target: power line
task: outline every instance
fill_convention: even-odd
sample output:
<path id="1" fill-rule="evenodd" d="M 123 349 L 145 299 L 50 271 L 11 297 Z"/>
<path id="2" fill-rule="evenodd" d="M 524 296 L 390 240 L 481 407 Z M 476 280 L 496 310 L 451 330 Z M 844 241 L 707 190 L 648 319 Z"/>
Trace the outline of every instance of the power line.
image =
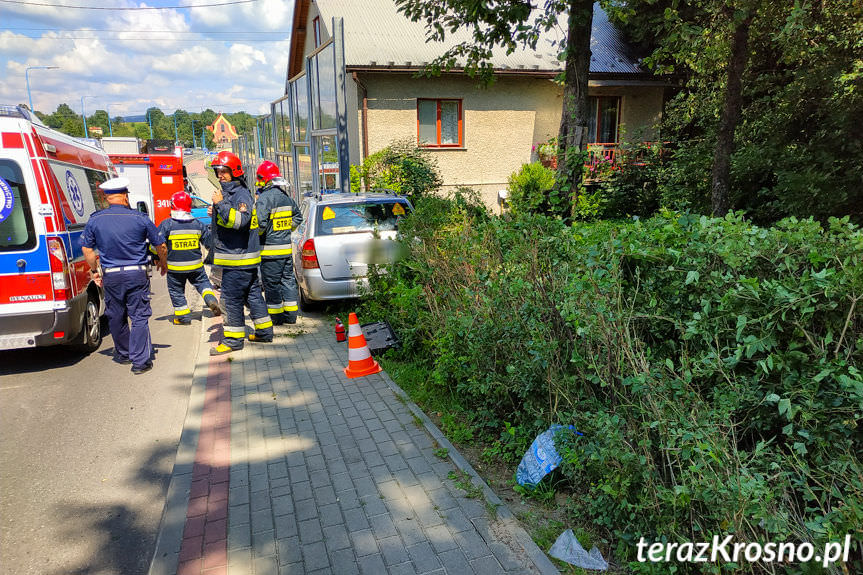
<path id="1" fill-rule="evenodd" d="M 290 31 L 260 31 L 256 30 L 223 32 L 225 31 L 181 31 L 169 30 L 125 29 L 121 32 L 145 32 L 162 33 L 185 34 L 227 35 L 244 34 L 286 34 Z M 4 27 L 0 26 L 0 30 L 19 31 L 19 30 L 38 31 L 73 32 L 118 32 L 117 28 L 107 29 L 98 29 L 94 28 L 78 29 L 43 28 L 31 27 Z"/>
<path id="2" fill-rule="evenodd" d="M 145 7 L 100 7 L 52 4 L 39 3 L 22 0 L 0 0 L 3 3 L 41 7 L 92 10 L 123 11 L 161 10 L 172 9 L 187 9 L 194 8 L 213 7 L 242 4 L 257 2 L 257 0 L 230 0 L 222 2 L 181 6 Z"/>

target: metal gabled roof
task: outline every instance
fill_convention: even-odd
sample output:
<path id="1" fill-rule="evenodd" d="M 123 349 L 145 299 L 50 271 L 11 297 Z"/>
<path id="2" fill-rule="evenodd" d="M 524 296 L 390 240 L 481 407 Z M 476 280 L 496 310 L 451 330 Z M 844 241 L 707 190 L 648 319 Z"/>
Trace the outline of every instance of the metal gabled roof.
<path id="1" fill-rule="evenodd" d="M 411 21 L 398 11 L 393 0 L 315 0 L 316 5 L 327 27 L 333 18 L 344 18 L 345 63 L 347 67 L 414 68 L 424 66 L 460 42 L 473 40 L 466 29 L 448 33 L 444 42 L 427 42 L 424 23 Z M 592 55 L 590 73 L 644 74 L 618 30 L 609 22 L 606 13 L 595 3 L 591 42 Z M 561 72 L 564 68 L 564 62 L 558 60 L 558 45 L 565 38 L 566 28 L 565 15 L 559 25 L 541 35 L 535 50 L 519 49 L 508 55 L 504 48 L 494 47 L 491 62 L 496 70 L 535 72 Z"/>

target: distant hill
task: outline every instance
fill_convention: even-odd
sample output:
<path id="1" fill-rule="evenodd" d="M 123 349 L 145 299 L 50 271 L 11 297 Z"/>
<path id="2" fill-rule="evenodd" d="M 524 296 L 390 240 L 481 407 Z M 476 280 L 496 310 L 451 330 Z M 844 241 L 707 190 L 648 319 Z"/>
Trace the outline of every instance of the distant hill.
<path id="1" fill-rule="evenodd" d="M 126 116 L 121 116 L 124 122 L 128 123 L 139 122 L 148 122 L 146 114 L 142 115 Z"/>

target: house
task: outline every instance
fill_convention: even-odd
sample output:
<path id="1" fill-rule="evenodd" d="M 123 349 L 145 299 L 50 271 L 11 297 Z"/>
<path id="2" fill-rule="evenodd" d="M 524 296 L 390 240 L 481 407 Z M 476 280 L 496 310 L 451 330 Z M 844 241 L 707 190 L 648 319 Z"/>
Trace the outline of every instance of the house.
<path id="1" fill-rule="evenodd" d="M 206 129 L 212 132 L 215 145 L 219 148 L 232 145 L 230 144 L 239 137 L 237 132 L 233 125 L 220 113 L 211 125 L 207 126 Z"/>
<path id="2" fill-rule="evenodd" d="M 445 187 L 468 186 L 479 190 L 487 203 L 494 205 L 498 191 L 506 187 L 509 176 L 523 164 L 538 159 L 533 146 L 557 135 L 562 109 L 562 86 L 553 80 L 563 68 L 553 41 L 560 40 L 564 26 L 541 37 L 536 50 L 518 50 L 509 55 L 497 48 L 492 59 L 498 81 L 486 89 L 462 72 L 445 73 L 435 78 L 416 77 L 426 64 L 466 36 L 460 31 L 448 36 L 445 43 L 427 42 L 423 23 L 413 23 L 397 11 L 394 0 L 296 0 L 285 95 L 273 104 L 273 132 L 276 136 L 275 152 L 285 172 L 290 173 L 300 192 L 348 188 L 348 166 L 360 164 L 364 158 L 396 140 L 413 139 L 432 153 L 440 168 Z M 667 84 L 642 68 L 597 3 L 594 13 L 589 91 L 592 112 L 589 138 L 593 149 L 612 153 L 617 144 L 627 138 L 648 141 L 656 139 Z"/>

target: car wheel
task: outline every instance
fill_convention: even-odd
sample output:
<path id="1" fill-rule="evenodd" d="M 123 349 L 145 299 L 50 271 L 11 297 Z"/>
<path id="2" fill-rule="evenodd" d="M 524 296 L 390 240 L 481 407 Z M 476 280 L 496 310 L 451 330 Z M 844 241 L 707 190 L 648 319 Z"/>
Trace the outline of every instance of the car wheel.
<path id="1" fill-rule="evenodd" d="M 305 294 L 302 288 L 298 286 L 299 304 L 300 310 L 305 311 L 312 311 L 316 308 L 315 302 L 306 298 Z"/>
<path id="2" fill-rule="evenodd" d="M 75 347 L 79 350 L 85 353 L 90 353 L 97 350 L 100 346 L 102 341 L 101 325 L 98 300 L 89 296 L 82 321 L 82 329 L 80 334 L 76 340 Z"/>

